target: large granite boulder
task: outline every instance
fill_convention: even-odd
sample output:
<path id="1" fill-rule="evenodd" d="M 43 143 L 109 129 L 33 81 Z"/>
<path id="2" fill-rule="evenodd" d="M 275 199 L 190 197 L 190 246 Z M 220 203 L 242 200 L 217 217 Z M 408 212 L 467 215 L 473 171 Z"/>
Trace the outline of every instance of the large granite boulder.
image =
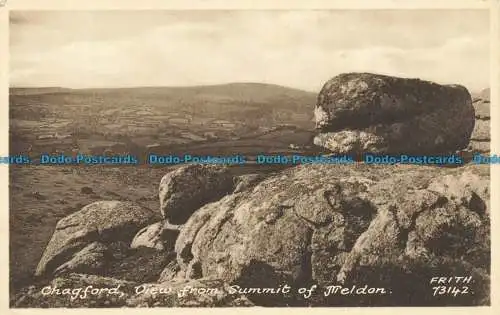
<path id="1" fill-rule="evenodd" d="M 55 272 L 68 271 L 72 270 L 72 266 L 80 270 L 87 263 L 91 269 L 100 268 L 105 256 L 106 246 L 118 242 L 130 243 L 137 232 L 144 227 L 158 220 L 159 214 L 131 202 L 111 201 L 98 201 L 84 207 L 80 210 L 64 218 L 59 221 L 38 265 L 36 272 L 37 277 Z"/>
<path id="2" fill-rule="evenodd" d="M 417 79 L 400 78 L 368 73 L 344 73 L 333 78 L 327 82 L 319 93 L 315 110 L 316 126 L 322 133 L 315 140 L 315 144 L 322 146 L 336 154 L 389 153 L 426 154 L 452 152 L 466 147 L 474 126 L 474 113 L 471 96 L 465 87 L 458 85 L 442 85 Z M 337 131 L 344 134 L 336 135 Z"/>
<path id="3" fill-rule="evenodd" d="M 183 224 L 191 215 L 196 210 L 203 205 L 217 200 L 232 191 L 234 183 L 233 177 L 229 172 L 227 167 L 215 165 L 189 164 L 166 174 L 161 180 L 159 187 L 159 195 L 161 211 L 165 219 L 172 224 Z"/>
<path id="4" fill-rule="evenodd" d="M 161 277 L 166 280 L 180 277 L 196 279 L 212 276 L 239 287 L 266 288 L 288 284 L 296 289 L 316 284 L 321 288 L 336 284 L 348 287 L 364 284 L 386 288 L 386 294 L 381 296 L 361 295 L 354 297 L 333 296 L 325 297 L 319 289 L 314 297 L 301 300 L 300 296 L 273 298 L 262 295 L 248 295 L 257 305 L 373 305 L 429 305 L 486 304 L 489 297 L 489 168 L 483 165 L 472 165 L 457 169 L 402 165 L 387 166 L 355 164 L 351 165 L 309 165 L 292 168 L 264 180 L 254 187 L 225 197 L 194 212 L 182 228 L 176 243 L 177 263 L 169 265 Z M 470 286 L 475 293 L 457 299 L 453 297 L 433 298 L 430 277 L 436 275 L 473 275 L 475 283 Z"/>

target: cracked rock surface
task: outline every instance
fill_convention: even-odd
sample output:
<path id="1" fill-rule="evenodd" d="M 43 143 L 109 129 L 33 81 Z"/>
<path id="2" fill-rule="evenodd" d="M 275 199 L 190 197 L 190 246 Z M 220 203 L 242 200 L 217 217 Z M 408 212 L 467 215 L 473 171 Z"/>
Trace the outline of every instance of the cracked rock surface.
<path id="1" fill-rule="evenodd" d="M 272 287 L 284 282 L 305 286 L 308 282 L 323 285 L 334 284 L 365 283 L 374 284 L 386 281 L 392 286 L 395 295 L 388 298 L 408 305 L 427 298 L 430 289 L 408 287 L 396 288 L 406 281 L 418 281 L 413 278 L 427 274 L 453 272 L 455 268 L 477 274 L 483 280 L 488 278 L 489 240 L 483 237 L 489 234 L 489 172 L 485 166 L 468 166 L 460 169 L 434 168 L 408 165 L 382 166 L 357 164 L 353 165 L 308 165 L 286 170 L 261 182 L 251 189 L 229 195 L 194 212 L 181 230 L 176 242 L 177 264 L 177 277 L 193 279 L 209 276 L 250 287 Z M 313 305 L 332 305 L 340 301 L 319 299 Z M 479 289 L 474 303 L 483 303 L 487 296 Z M 361 296 L 355 303 L 375 303 Z M 421 289 L 422 296 L 410 297 Z"/>

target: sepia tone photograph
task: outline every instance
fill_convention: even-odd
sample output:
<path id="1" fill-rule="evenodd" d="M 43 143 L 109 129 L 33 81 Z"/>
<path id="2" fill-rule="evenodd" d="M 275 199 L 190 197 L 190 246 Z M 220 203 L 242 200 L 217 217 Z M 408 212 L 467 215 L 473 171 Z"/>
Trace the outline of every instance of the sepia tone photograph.
<path id="1" fill-rule="evenodd" d="M 490 150 L 490 11 L 484 9 L 338 10 L 208 10 L 60 11 L 13 10 L 9 11 L 9 156 L 0 157 L 9 167 L 9 302 L 11 308 L 232 307 L 271 307 L 490 306 L 490 164 L 494 163 Z"/>

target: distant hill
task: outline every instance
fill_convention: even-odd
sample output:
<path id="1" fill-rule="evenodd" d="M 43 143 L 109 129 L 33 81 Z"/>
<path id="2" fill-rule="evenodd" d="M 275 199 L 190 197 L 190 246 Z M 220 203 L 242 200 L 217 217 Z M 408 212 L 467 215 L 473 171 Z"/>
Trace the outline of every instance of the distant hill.
<path id="1" fill-rule="evenodd" d="M 9 102 L 10 125 L 12 133 L 30 143 L 40 143 L 37 137 L 50 134 L 73 135 L 74 140 L 91 144 L 128 141 L 143 145 L 158 143 L 165 145 L 170 145 L 203 141 L 227 141 L 241 138 L 250 139 L 271 133 L 268 137 L 274 138 L 273 128 L 282 125 L 288 125 L 298 128 L 291 133 L 306 134 L 307 140 L 309 130 L 314 130 L 313 114 L 316 101 L 316 93 L 276 85 L 256 83 L 232 83 L 218 85 L 181 87 L 145 87 L 84 89 L 44 88 L 11 88 Z"/>
<path id="2" fill-rule="evenodd" d="M 11 87 L 9 90 L 9 94 L 12 95 L 33 95 L 44 94 L 57 93 L 68 92 L 72 90 L 73 89 L 58 87 L 43 87 L 31 88 L 15 87 Z"/>
<path id="3" fill-rule="evenodd" d="M 286 99 L 293 100 L 315 101 L 316 97 L 316 93 L 286 87 L 278 85 L 258 83 L 230 83 L 228 84 L 196 86 L 176 87 L 143 87 L 121 88 L 102 88 L 80 89 L 71 89 L 58 87 L 36 88 L 10 88 L 10 95 L 58 94 L 63 93 L 65 94 L 70 93 L 74 95 L 131 95 L 139 97 L 183 97 L 187 98 L 196 97 L 219 99 L 230 99 L 238 101 L 263 102 Z"/>
<path id="4" fill-rule="evenodd" d="M 10 88 L 10 100 L 11 118 L 18 118 L 35 120 L 39 117 L 64 117 L 74 120 L 83 115 L 106 118 L 110 121 L 118 120 L 122 122 L 136 118 L 138 123 L 144 115 L 158 117 L 157 122 L 164 122 L 166 118 L 205 119 L 208 124 L 210 119 L 220 119 L 233 122 L 240 122 L 247 125 L 271 127 L 280 124 L 291 124 L 310 129 L 316 100 L 316 93 L 309 92 L 277 85 L 257 83 L 231 83 L 229 84 L 182 87 L 149 87 L 81 89 L 49 88 Z M 149 117 L 148 121 L 153 122 Z"/>

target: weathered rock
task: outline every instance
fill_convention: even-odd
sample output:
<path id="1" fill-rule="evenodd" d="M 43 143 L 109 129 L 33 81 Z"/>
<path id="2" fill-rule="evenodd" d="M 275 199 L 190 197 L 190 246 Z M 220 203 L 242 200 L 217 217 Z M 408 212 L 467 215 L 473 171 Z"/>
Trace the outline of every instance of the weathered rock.
<path id="1" fill-rule="evenodd" d="M 95 273 L 100 271 L 106 266 L 108 247 L 98 242 L 93 242 L 88 245 L 78 252 L 75 253 L 72 258 L 65 263 L 61 265 L 55 269 L 54 274 L 59 275 L 65 273 Z"/>
<path id="2" fill-rule="evenodd" d="M 490 209 L 490 179 L 470 172 L 466 171 L 461 174 L 453 175 L 448 175 L 437 178 L 429 184 L 428 190 L 442 194 L 443 196 L 452 200 L 457 204 L 462 205 L 475 212 L 482 215 Z"/>
<path id="3" fill-rule="evenodd" d="M 259 182 L 265 178 L 265 176 L 261 174 L 244 174 L 246 175 L 242 175 L 235 177 L 235 186 L 234 184 L 235 189 L 234 189 L 233 193 L 237 193 L 243 191 L 243 190 L 247 190 L 251 187 L 254 187 Z"/>
<path id="4" fill-rule="evenodd" d="M 180 270 L 177 274 L 193 280 L 210 276 L 246 287 L 276 287 L 285 282 L 293 286 L 305 286 L 313 282 L 323 287 L 333 283 L 377 285 L 382 279 L 387 287 L 394 286 L 391 297 L 360 297 L 347 302 L 357 305 L 382 305 L 386 303 L 406 305 L 429 301 L 428 288 L 423 285 L 405 288 L 401 283 L 409 283 L 418 274 L 446 274 L 475 272 L 487 278 L 487 266 L 489 259 L 489 246 L 482 237 L 489 232 L 488 204 L 485 199 L 489 198 L 487 166 L 467 166 L 459 169 L 437 168 L 409 165 L 384 166 L 356 164 L 352 165 L 308 165 L 286 170 L 263 181 L 253 188 L 223 198 L 196 211 L 183 227 L 176 243 L 177 260 Z M 337 305 L 338 299 L 325 299 L 318 296 L 316 300 L 302 301 L 306 305 Z M 460 300 L 475 304 L 482 303 L 489 293 L 478 287 L 478 295 Z M 252 301 L 258 304 L 266 303 L 260 297 L 251 297 Z"/>
<path id="5" fill-rule="evenodd" d="M 160 251 L 156 249 L 144 247 L 140 247 L 136 249 L 129 249 L 124 257 L 110 261 L 107 265 L 105 270 L 100 274 L 106 276 L 113 277 L 129 281 L 140 282 L 156 282 L 160 276 L 162 272 L 170 262 L 176 259 L 176 255 L 174 252 Z"/>
<path id="6" fill-rule="evenodd" d="M 490 141 L 470 141 L 468 148 L 470 148 L 471 151 L 478 153 L 490 153 L 491 146 Z"/>
<path id="7" fill-rule="evenodd" d="M 162 241 L 161 236 L 163 229 L 163 223 L 164 222 L 160 221 L 144 228 L 138 232 L 132 241 L 130 247 L 133 248 L 145 247 L 152 248 L 159 250 L 164 250 L 163 239 Z"/>
<path id="8" fill-rule="evenodd" d="M 55 279 L 47 283 L 42 283 L 23 289 L 11 302 L 11 307 L 30 308 L 84 308 L 147 307 L 215 307 L 254 306 L 244 295 L 234 294 L 229 289 L 228 285 L 219 280 L 214 279 L 186 280 L 176 280 L 166 283 L 144 283 L 120 280 L 114 278 L 73 273 Z M 82 299 L 84 292 L 88 286 L 93 286 L 89 289 L 108 288 L 100 294 L 92 294 L 90 289 Z M 51 289 L 58 289 L 61 294 L 44 294 L 41 292 L 50 292 Z"/>
<path id="9" fill-rule="evenodd" d="M 484 91 L 478 96 L 476 98 L 473 104 L 475 111 L 475 115 L 476 119 L 475 124 L 468 147 L 472 152 L 489 154 L 490 152 L 491 131 L 490 122 L 491 117 L 490 116 L 489 89 L 487 89 L 486 92 Z"/>
<path id="10" fill-rule="evenodd" d="M 233 178 L 226 167 L 215 165 L 208 165 L 192 164 L 180 167 L 176 170 L 166 174 L 161 180 L 159 188 L 159 195 L 162 215 L 172 224 L 182 224 L 190 217 L 192 213 L 205 204 L 215 201 L 219 199 L 233 190 Z"/>
<path id="11" fill-rule="evenodd" d="M 162 251 L 168 251 L 174 248 L 175 241 L 177 236 L 179 232 L 178 230 L 172 230 L 168 229 L 163 221 L 161 221 L 144 228 L 138 232 L 132 241 L 130 246 L 132 249 L 137 248 L 143 247 L 152 248 Z"/>
<path id="12" fill-rule="evenodd" d="M 185 278 L 185 274 L 181 272 L 181 269 L 177 261 L 177 260 L 174 259 L 168 264 L 162 272 L 157 282 L 160 283 L 171 281 L 175 279 L 183 279 Z"/>
<path id="13" fill-rule="evenodd" d="M 490 121 L 488 120 L 483 120 L 477 119 L 475 123 L 474 129 L 472 134 L 471 137 L 471 141 L 489 141 L 491 140 L 490 129 Z"/>
<path id="14" fill-rule="evenodd" d="M 346 73 L 337 76 L 327 82 L 319 93 L 315 113 L 317 129 L 329 134 L 319 136 L 315 143 L 326 146 L 330 150 L 341 150 L 339 154 L 344 153 L 350 147 L 369 150 L 362 152 L 346 152 L 350 154 L 371 153 L 443 153 L 462 149 L 466 147 L 474 126 L 474 111 L 470 94 L 464 86 L 450 85 L 445 86 L 417 79 L 406 79 L 367 73 Z M 346 144 L 332 144 L 337 141 L 348 143 Z M 343 132 L 336 137 L 332 132 Z"/>
<path id="15" fill-rule="evenodd" d="M 84 207 L 79 211 L 72 214 L 60 220 L 57 224 L 54 233 L 45 250 L 36 270 L 36 275 L 41 276 L 55 271 L 58 267 L 79 256 L 77 253 L 94 242 L 98 242 L 102 244 L 107 244 L 115 242 L 130 242 L 136 233 L 142 228 L 158 219 L 158 214 L 148 209 L 130 202 L 110 201 L 100 201 L 88 205 Z"/>
<path id="16" fill-rule="evenodd" d="M 323 119 L 316 119 L 319 129 L 331 128 L 335 131 L 347 127 L 359 125 L 363 127 L 400 121 L 437 110 L 448 110 L 455 107 L 463 107 L 469 113 L 471 109 L 471 97 L 469 93 L 464 87 L 456 85 L 445 86 L 430 82 L 417 79 L 400 78 L 369 73 L 345 73 L 336 76 L 327 82 L 319 93 L 316 107 L 317 115 L 323 116 Z"/>
<path id="17" fill-rule="evenodd" d="M 387 145 L 385 139 L 376 135 L 362 131 L 350 130 L 343 130 L 345 131 L 321 133 L 314 137 L 314 144 L 318 146 L 323 147 L 337 154 L 351 154 L 359 152 L 369 152 L 375 154 L 387 151 Z"/>
<path id="18" fill-rule="evenodd" d="M 483 100 L 477 100 L 477 101 L 473 103 L 473 106 L 475 111 L 475 115 L 476 119 L 490 120 L 491 116 L 490 109 L 490 103 Z"/>

